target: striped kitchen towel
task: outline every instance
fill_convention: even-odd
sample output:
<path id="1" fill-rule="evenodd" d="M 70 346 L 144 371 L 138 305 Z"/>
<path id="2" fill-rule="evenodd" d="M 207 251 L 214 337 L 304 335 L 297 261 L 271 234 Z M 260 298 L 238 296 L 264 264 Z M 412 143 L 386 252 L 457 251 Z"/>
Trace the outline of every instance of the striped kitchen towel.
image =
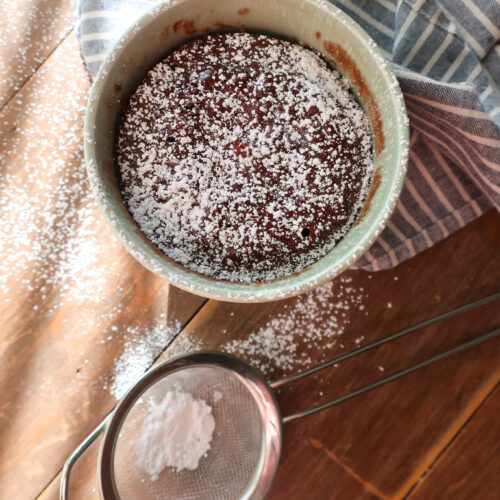
<path id="1" fill-rule="evenodd" d="M 369 270 L 378 270 L 393 267 L 438 242 L 493 207 L 500 208 L 500 18 L 500 2 L 493 0 L 332 0 L 335 4 L 353 18 L 371 35 L 393 67 L 405 96 L 411 127 L 411 146 L 407 178 L 396 210 L 382 234 L 355 266 Z M 76 9 L 76 30 L 83 58 L 91 75 L 96 75 L 100 64 L 125 27 L 159 0 L 81 0 Z"/>

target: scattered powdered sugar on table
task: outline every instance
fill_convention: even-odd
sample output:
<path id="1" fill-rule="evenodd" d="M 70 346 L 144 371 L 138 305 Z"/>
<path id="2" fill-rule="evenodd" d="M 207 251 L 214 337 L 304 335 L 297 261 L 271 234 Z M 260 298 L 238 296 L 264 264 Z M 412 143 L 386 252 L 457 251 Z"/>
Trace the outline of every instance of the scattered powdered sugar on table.
<path id="1" fill-rule="evenodd" d="M 319 362 L 324 355 L 330 351 L 345 331 L 353 314 L 366 314 L 363 302 L 364 288 L 354 286 L 352 278 L 348 276 L 341 276 L 334 281 L 326 283 L 296 298 L 294 302 L 281 313 L 272 318 L 263 326 L 243 339 L 233 340 L 222 346 L 222 350 L 240 356 L 267 375 L 277 370 L 288 372 L 311 365 L 313 362 Z"/>
<path id="2" fill-rule="evenodd" d="M 194 352 L 199 351 L 205 348 L 204 343 L 199 339 L 195 338 L 194 334 L 190 336 L 184 335 L 176 339 L 176 341 L 170 346 L 168 350 L 165 354 L 165 359 L 169 359 Z"/>
<path id="3" fill-rule="evenodd" d="M 65 62 L 65 66 L 55 57 L 48 59 L 29 83 L 27 89 L 11 100 L 0 116 L 0 125 L 3 131 L 0 137 L 0 163 L 4 166 L 0 175 L 0 252 L 2 256 L 0 263 L 0 294 L 9 302 L 14 290 L 17 294 L 24 288 L 26 300 L 33 303 L 37 312 L 53 313 L 66 302 L 91 304 L 105 300 L 105 280 L 115 272 L 114 262 L 102 261 L 102 252 L 119 244 L 112 239 L 102 248 L 103 221 L 96 207 L 90 190 L 83 160 L 82 130 L 88 89 L 83 85 L 78 86 L 70 83 L 74 78 L 83 79 L 87 77 L 79 59 Z M 76 42 L 73 48 L 76 54 L 78 49 Z"/>
<path id="4" fill-rule="evenodd" d="M 181 324 L 178 322 L 171 326 L 165 325 L 159 322 L 150 328 L 136 326 L 125 329 L 122 333 L 127 340 L 124 350 L 114 363 L 114 372 L 111 381 L 111 393 L 118 401 L 126 392 L 145 372 L 150 367 L 154 361 L 175 337 L 180 332 Z M 169 355 L 175 355 L 169 350 Z"/>
<path id="5" fill-rule="evenodd" d="M 71 30 L 73 23 L 72 11 L 70 2 L 27 2 L 23 0 L 0 1 L 0 17 L 3 21 L 0 33 L 0 104 L 4 103 L 12 94 L 19 90 L 26 81 L 50 53 Z"/>
<path id="6" fill-rule="evenodd" d="M 149 368 L 157 357 L 168 347 L 168 350 L 162 360 L 171 359 L 178 356 L 200 350 L 204 347 L 200 340 L 185 335 L 178 338 L 172 343 L 175 338 L 181 330 L 181 323 L 177 321 L 172 325 L 165 325 L 162 317 L 151 326 L 138 325 L 127 328 L 119 334 L 126 339 L 124 350 L 114 363 L 114 370 L 110 382 L 110 392 L 118 401 L 127 391 Z M 108 389 L 108 384 L 104 382 L 104 389 Z"/>
<path id="7" fill-rule="evenodd" d="M 352 277 L 344 275 L 331 282 L 326 283 L 290 301 L 283 311 L 267 321 L 265 325 L 242 339 L 232 340 L 222 345 L 218 349 L 241 357 L 265 374 L 271 374 L 277 370 L 288 372 L 308 366 L 324 357 L 336 344 L 345 331 L 353 314 L 366 314 L 364 302 L 364 288 L 354 286 Z M 149 328 L 139 327 L 128 328 L 123 334 L 127 339 L 124 350 L 115 362 L 113 375 L 111 381 L 111 393 L 116 399 L 120 399 L 134 382 L 138 380 L 164 350 L 168 348 L 161 360 L 167 360 L 185 354 L 201 350 L 208 347 L 196 336 L 196 331 L 184 332 L 176 338 L 181 328 L 180 322 L 170 327 L 159 323 Z M 362 341 L 363 337 L 359 336 L 354 341 L 357 345 Z M 220 399 L 219 394 L 214 393 L 215 403 Z"/>
<path id="8" fill-rule="evenodd" d="M 151 476 L 152 481 L 157 480 L 161 472 L 168 467 L 172 467 L 179 471 L 184 469 L 193 470 L 197 469 L 201 458 L 206 455 L 209 450 L 215 426 L 215 422 L 211 407 L 204 401 L 193 397 L 191 393 L 169 391 L 159 403 L 151 401 L 148 415 L 144 419 L 141 433 L 136 444 L 137 466 Z"/>

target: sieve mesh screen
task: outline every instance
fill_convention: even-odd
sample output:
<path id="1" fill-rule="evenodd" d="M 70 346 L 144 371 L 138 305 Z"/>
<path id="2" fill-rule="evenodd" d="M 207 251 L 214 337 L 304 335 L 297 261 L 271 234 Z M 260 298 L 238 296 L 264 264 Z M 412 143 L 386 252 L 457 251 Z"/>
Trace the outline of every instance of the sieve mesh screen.
<path id="1" fill-rule="evenodd" d="M 130 500 L 147 498 L 156 499 L 225 499 L 244 498 L 246 492 L 260 475 L 265 449 L 262 418 L 252 393 L 234 371 L 215 366 L 189 366 L 167 374 L 149 387 L 131 408 L 123 422 L 116 441 L 113 468 L 116 489 L 120 498 Z M 181 391 L 191 393 L 194 398 L 203 400 L 212 407 L 215 424 L 210 450 L 200 459 L 199 467 L 193 471 L 185 469 L 179 472 L 172 468 L 166 468 L 154 482 L 148 474 L 137 466 L 136 444 L 151 402 L 160 402 L 168 391 Z"/>

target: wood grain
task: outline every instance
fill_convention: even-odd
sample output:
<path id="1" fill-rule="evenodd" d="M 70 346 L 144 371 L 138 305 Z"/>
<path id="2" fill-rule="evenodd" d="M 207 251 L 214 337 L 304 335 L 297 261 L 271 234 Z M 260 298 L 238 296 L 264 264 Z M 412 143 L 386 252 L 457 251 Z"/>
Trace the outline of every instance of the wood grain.
<path id="1" fill-rule="evenodd" d="M 15 10 L 7 1 L 0 6 L 0 16 L 9 20 L 0 37 L 0 144 L 0 253 L 0 316 L 3 320 L 0 332 L 0 499 L 57 499 L 61 467 L 71 451 L 112 408 L 116 401 L 110 390 L 117 360 L 130 342 L 139 342 L 153 329 L 181 332 L 159 360 L 192 349 L 226 349 L 233 344 L 233 351 L 274 378 L 308 366 L 500 289 L 500 215 L 492 211 L 427 251 L 392 270 L 376 273 L 349 271 L 321 289 L 294 299 L 265 304 L 232 304 L 205 300 L 171 287 L 140 266 L 118 244 L 95 207 L 83 167 L 82 126 L 89 83 L 71 27 L 70 2 L 55 0 L 19 1 Z M 324 412 L 286 425 L 282 460 L 270 499 L 372 499 L 497 498 L 500 465 L 498 385 L 500 377 L 500 341 L 496 339 Z M 336 396 L 473 338 L 500 322 L 498 302 L 405 338 L 279 391 L 278 396 L 283 415 Z M 98 499 L 96 465 L 99 442 L 95 443 L 75 466 L 71 484 L 71 499 Z M 283 358 L 253 353 L 244 342 L 253 335 L 267 331 L 282 338 L 293 354 Z"/>
<path id="2" fill-rule="evenodd" d="M 33 74 L 72 29 L 73 20 L 71 2 L 63 0 L 20 0 L 14 3 L 8 1 L 0 2 L 0 19 L 2 19 L 2 27 L 0 31 L 0 92 L 0 110 Z"/>
<path id="3" fill-rule="evenodd" d="M 2 235 L 12 243 L 4 248 L 4 257 L 10 264 L 1 286 L 0 316 L 4 320 L 0 334 L 0 388 L 2 392 L 0 411 L 0 498 L 34 498 L 57 472 L 73 447 L 116 403 L 109 390 L 114 363 L 132 334 L 137 340 L 149 330 L 185 323 L 204 300 L 170 287 L 136 262 L 117 242 L 105 225 L 93 201 L 86 179 L 81 148 L 83 115 L 89 81 L 81 64 L 75 39 L 71 35 L 0 115 L 3 133 L 1 143 L 4 159 L 2 178 L 8 180 L 1 195 L 10 202 L 2 207 Z M 30 200 L 36 200 L 45 210 L 31 213 Z M 52 252 L 67 248 L 52 260 Z M 39 259 L 35 247 L 43 257 Z"/>
<path id="4" fill-rule="evenodd" d="M 377 390 L 316 415 L 285 425 L 282 461 L 270 498 L 276 499 L 371 498 L 403 498 L 420 479 L 469 420 L 500 378 L 500 341 L 496 339 Z M 497 214 L 492 212 L 435 247 L 393 270 L 370 274 L 360 271 L 351 271 L 333 281 L 330 300 L 336 300 L 346 278 L 351 278 L 349 285 L 353 290 L 365 289 L 364 303 L 367 315 L 355 308 L 343 321 L 345 328 L 342 340 L 330 349 L 327 356 L 355 348 L 362 331 L 365 344 L 406 326 L 493 292 L 500 281 L 500 270 L 494 256 L 500 247 Z M 280 391 L 278 395 L 283 414 L 341 394 L 409 365 L 427 358 L 481 333 L 499 321 L 498 304 L 490 304 L 458 318 L 425 330 Z M 301 297 L 268 304 L 233 304 L 211 301 L 197 314 L 162 358 L 167 359 L 170 351 L 181 345 L 201 345 L 207 349 L 223 349 L 228 342 L 247 336 L 281 314 L 290 314 Z M 82 459 L 75 472 L 71 490 L 72 499 L 98 498 L 95 474 L 98 445 Z M 57 480 L 47 488 L 41 498 L 57 498 Z M 313 364 L 325 356 L 325 348 L 319 345 L 309 363 Z M 242 356 L 255 362 L 255 358 L 243 352 Z M 491 457 L 492 463 L 499 463 L 500 456 Z M 272 376 L 278 376 L 287 370 L 276 370 Z M 310 349 L 305 338 L 301 349 Z M 268 367 L 274 360 L 265 360 Z"/>
<path id="5" fill-rule="evenodd" d="M 469 424 L 457 437 L 444 452 L 430 471 L 408 497 L 412 500 L 432 500 L 452 498 L 458 500 L 465 500 L 473 498 L 478 498 L 495 500 L 500 498 L 500 477 L 499 473 L 500 439 L 500 389 L 498 385 L 483 403 Z"/>
<path id="6" fill-rule="evenodd" d="M 286 429 L 282 463 L 271 498 L 323 498 L 335 483 L 335 498 L 365 498 L 344 479 L 348 469 L 361 479 L 367 499 L 377 490 L 386 496 L 402 498 L 411 488 L 498 381 L 500 374 L 500 341 L 496 339 L 473 350 L 454 357 L 374 392 L 307 419 L 289 424 Z M 496 255 L 500 246 L 497 214 L 492 213 L 421 255 L 391 271 L 368 275 L 362 272 L 352 273 L 353 286 L 365 288 L 368 315 L 358 314 L 349 318 L 349 331 L 343 334 L 344 349 L 353 349 L 361 331 L 365 337 L 363 343 L 377 339 L 406 326 L 493 292 L 500 282 L 500 268 Z M 480 333 L 499 322 L 498 303 L 484 308 L 388 346 L 331 371 L 298 384 L 278 395 L 284 415 L 298 408 L 307 407 L 320 399 L 342 394 L 381 376 L 377 367 L 383 366 L 387 374 L 427 358 Z M 224 335 L 216 336 L 216 332 L 226 328 L 228 337 L 244 336 L 257 328 L 251 319 L 256 317 L 255 306 L 227 305 L 210 303 L 191 323 L 183 335 L 202 336 L 207 349 L 224 347 Z M 331 480 L 330 487 L 311 478 L 310 460 Z M 232 330 L 227 310 L 235 311 L 234 318 L 244 313 L 249 322 L 238 322 L 238 329 Z M 275 313 L 283 304 L 266 305 Z M 333 454 L 345 467 L 333 463 L 329 454 Z M 343 350 L 336 344 L 329 355 Z"/>

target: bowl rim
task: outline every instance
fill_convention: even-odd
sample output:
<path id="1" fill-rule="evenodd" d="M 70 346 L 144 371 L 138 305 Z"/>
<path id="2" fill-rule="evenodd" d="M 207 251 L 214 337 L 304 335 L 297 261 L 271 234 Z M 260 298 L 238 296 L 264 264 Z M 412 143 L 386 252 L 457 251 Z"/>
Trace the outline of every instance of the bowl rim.
<path id="1" fill-rule="evenodd" d="M 103 61 L 90 89 L 84 124 L 84 153 L 86 167 L 91 187 L 96 199 L 97 204 L 107 223 L 115 235 L 132 256 L 152 272 L 177 287 L 189 292 L 208 298 L 233 302 L 264 302 L 283 299 L 303 293 L 338 275 L 362 256 L 370 247 L 381 233 L 395 208 L 404 183 L 409 153 L 409 127 L 404 98 L 396 77 L 376 44 L 360 25 L 339 8 L 324 0 L 301 0 L 317 8 L 327 9 L 329 14 L 338 17 L 341 21 L 366 49 L 372 59 L 376 59 L 396 112 L 396 127 L 399 138 L 398 158 L 394 162 L 396 168 L 384 202 L 373 221 L 368 225 L 363 221 L 366 230 L 356 242 L 355 247 L 342 255 L 334 262 L 324 266 L 316 265 L 328 258 L 329 254 L 300 272 L 270 282 L 244 283 L 213 279 L 192 271 L 174 262 L 166 256 L 161 257 L 149 249 L 149 256 L 126 236 L 130 231 L 130 222 L 118 214 L 112 203 L 106 202 L 105 175 L 96 160 L 96 144 L 92 138 L 95 125 L 98 118 L 97 107 L 90 104 L 98 101 L 116 60 L 140 29 L 159 14 L 177 5 L 192 0 L 163 0 L 138 18 L 132 25 L 127 28 Z"/>

